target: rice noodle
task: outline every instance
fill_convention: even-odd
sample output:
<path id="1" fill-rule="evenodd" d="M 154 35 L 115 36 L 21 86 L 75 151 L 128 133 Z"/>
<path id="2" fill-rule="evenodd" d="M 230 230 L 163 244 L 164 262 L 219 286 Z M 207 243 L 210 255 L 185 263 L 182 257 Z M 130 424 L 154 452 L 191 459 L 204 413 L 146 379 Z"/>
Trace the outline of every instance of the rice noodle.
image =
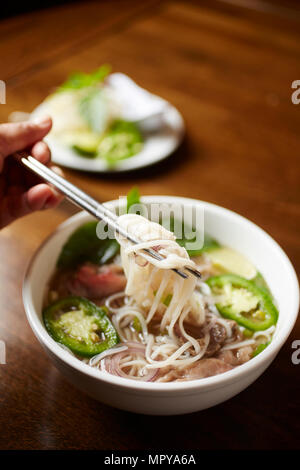
<path id="1" fill-rule="evenodd" d="M 257 340 L 257 339 L 261 337 L 265 337 L 267 342 L 269 342 L 270 341 L 275 330 L 275 326 L 273 324 L 271 327 L 266 330 L 260 331 L 255 332 L 253 336 L 253 338 Z"/>
<path id="2" fill-rule="evenodd" d="M 145 356 L 145 346 L 136 342 L 127 342 L 127 343 L 118 348 L 112 348 L 108 350 L 106 355 L 101 358 L 101 370 L 126 378 L 131 376 L 132 377 L 135 371 L 133 367 L 139 366 L 138 373 L 134 378 L 140 380 L 150 381 L 154 380 L 157 374 L 157 368 L 149 372 L 145 370 L 146 363 Z M 129 368 L 128 372 L 124 371 L 124 369 Z M 136 358 L 140 356 L 140 360 Z"/>
<path id="3" fill-rule="evenodd" d="M 146 322 L 144 317 L 141 312 L 137 309 L 130 306 L 126 306 L 121 309 L 120 309 L 118 313 L 115 314 L 112 320 L 115 327 L 120 337 L 120 338 L 124 340 L 122 332 L 122 328 L 120 324 L 121 320 L 125 317 L 130 317 L 128 321 L 132 321 L 132 317 L 138 319 L 141 327 L 143 339 L 146 341 L 148 333 Z"/>
<path id="4" fill-rule="evenodd" d="M 254 339 L 250 339 L 248 340 L 241 341 L 233 343 L 232 343 L 225 345 L 222 349 L 222 351 L 228 350 L 241 348 L 247 346 L 255 344 L 255 340 Z"/>
<path id="5" fill-rule="evenodd" d="M 118 222 L 129 233 L 140 239 L 141 243 L 133 245 L 116 232 L 116 237 L 122 247 L 118 261 L 123 267 L 127 279 L 126 290 L 107 297 L 105 304 L 109 310 L 112 322 L 117 331 L 122 343 L 90 359 L 89 364 L 105 372 L 131 379 L 151 381 L 156 380 L 161 381 L 168 371 L 182 371 L 182 367 L 192 367 L 204 357 L 210 357 L 208 351 L 217 345 L 217 351 L 227 351 L 252 346 L 263 338 L 270 341 L 275 328 L 274 326 L 265 331 L 257 331 L 251 339 L 242 340 L 242 330 L 237 329 L 236 323 L 221 317 L 217 309 L 209 287 L 205 282 L 196 280 L 192 275 L 184 280 L 170 269 L 175 268 L 184 270 L 186 266 L 195 267 L 186 250 L 177 243 L 174 235 L 163 227 L 137 215 L 127 214 L 119 217 Z M 144 254 L 142 249 L 151 248 L 165 257 L 162 262 Z M 222 327 L 221 340 L 217 338 L 211 347 L 212 335 L 219 331 L 218 324 Z M 186 325 L 199 330 L 199 336 L 194 337 Z M 207 272 L 209 264 L 207 260 L 203 263 L 203 269 Z"/>
<path id="6" fill-rule="evenodd" d="M 165 344 L 160 344 L 158 338 L 147 334 L 145 325 L 140 316 L 136 315 L 141 323 L 143 337 L 146 344 L 146 359 L 148 363 L 147 368 L 160 368 L 170 365 L 175 365 L 179 362 L 183 364 L 189 364 L 197 360 L 204 355 L 210 338 L 206 338 L 203 349 L 196 339 L 187 334 L 183 326 L 183 321 L 196 305 L 201 312 L 201 309 L 193 296 L 196 284 L 196 280 L 191 276 L 184 280 L 170 270 L 173 268 L 182 269 L 186 266 L 195 267 L 194 263 L 189 257 L 185 249 L 177 244 L 174 234 L 168 231 L 163 227 L 140 216 L 130 214 L 119 217 L 119 224 L 126 229 L 128 233 L 139 237 L 143 242 L 133 246 L 129 241 L 116 233 L 116 236 L 121 246 L 121 258 L 127 281 L 125 292 L 127 296 L 133 298 L 135 302 L 135 312 L 137 306 L 145 316 L 145 299 L 149 300 L 150 307 L 147 313 L 146 324 L 150 323 L 156 314 L 160 313 L 160 330 L 167 332 Z M 149 257 L 150 263 L 142 266 L 135 262 L 135 255 L 139 255 L 144 248 L 152 248 L 165 257 L 164 261 L 158 261 Z M 115 316 L 114 323 L 121 337 L 125 337 L 120 330 L 120 318 L 130 313 L 122 308 Z M 178 336 L 174 333 L 174 326 L 178 322 L 182 337 L 187 341 L 181 346 Z M 166 303 L 165 298 L 169 298 L 169 303 Z M 202 305 L 203 319 L 205 315 Z"/>
<path id="7" fill-rule="evenodd" d="M 128 349 L 128 345 L 125 345 L 121 346 L 119 345 L 116 347 L 108 349 L 97 355 L 92 357 L 89 362 L 89 365 L 92 366 L 96 366 L 104 357 L 118 353 L 124 351 Z"/>
<path id="8" fill-rule="evenodd" d="M 110 295 L 106 300 L 105 302 L 105 306 L 110 310 L 108 311 L 115 313 L 119 312 L 121 308 L 123 308 L 123 306 L 121 307 L 113 307 L 112 304 L 115 300 L 118 300 L 123 298 L 125 304 L 128 303 L 128 298 L 126 297 L 124 292 L 118 292 L 118 293 Z"/>

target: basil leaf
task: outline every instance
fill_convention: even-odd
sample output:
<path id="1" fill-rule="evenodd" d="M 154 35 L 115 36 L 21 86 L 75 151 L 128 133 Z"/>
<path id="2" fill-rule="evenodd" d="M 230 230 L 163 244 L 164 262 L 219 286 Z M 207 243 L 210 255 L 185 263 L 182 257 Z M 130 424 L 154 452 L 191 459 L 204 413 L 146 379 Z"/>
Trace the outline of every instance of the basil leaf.
<path id="1" fill-rule="evenodd" d="M 257 347 L 252 354 L 252 357 L 255 357 L 263 351 L 270 343 L 271 342 L 266 342 L 268 343 L 262 343 L 259 345 Z"/>
<path id="2" fill-rule="evenodd" d="M 85 224 L 78 228 L 69 238 L 63 247 L 57 262 L 57 266 L 60 268 L 70 268 L 85 262 L 91 262 L 95 264 L 104 264 L 113 258 L 119 251 L 119 243 L 114 239 L 108 239 L 102 240 L 98 238 L 96 231 L 98 221 L 93 221 Z"/>
<path id="3" fill-rule="evenodd" d="M 138 187 L 134 187 L 128 192 L 127 197 L 127 214 L 129 211 L 130 207 L 134 205 L 135 204 L 140 204 L 140 195 Z"/>
<path id="4" fill-rule="evenodd" d="M 86 74 L 81 72 L 76 72 L 72 73 L 64 83 L 59 87 L 57 91 L 74 90 L 83 88 L 93 86 L 103 81 L 110 72 L 112 68 L 106 64 L 100 67 L 95 71 L 90 74 Z"/>

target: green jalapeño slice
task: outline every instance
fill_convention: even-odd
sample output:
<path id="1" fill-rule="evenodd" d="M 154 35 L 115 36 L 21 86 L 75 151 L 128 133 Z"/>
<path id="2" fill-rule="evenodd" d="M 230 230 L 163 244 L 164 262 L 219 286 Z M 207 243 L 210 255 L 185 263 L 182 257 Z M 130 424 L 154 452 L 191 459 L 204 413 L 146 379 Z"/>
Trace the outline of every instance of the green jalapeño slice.
<path id="1" fill-rule="evenodd" d="M 47 330 L 54 340 L 66 346 L 75 354 L 84 357 L 91 357 L 100 353 L 107 349 L 111 348 L 119 342 L 119 338 L 116 331 L 107 315 L 108 311 L 106 307 L 99 307 L 90 301 L 82 297 L 70 296 L 56 302 L 44 309 L 43 314 L 44 322 Z"/>
<path id="2" fill-rule="evenodd" d="M 215 298 L 217 309 L 223 317 L 234 320 L 240 325 L 250 330 L 255 331 L 264 330 L 277 323 L 278 316 L 278 312 L 270 296 L 265 290 L 261 289 L 252 282 L 240 276 L 232 274 L 223 274 L 225 275 L 213 276 L 206 281 L 210 287 Z"/>

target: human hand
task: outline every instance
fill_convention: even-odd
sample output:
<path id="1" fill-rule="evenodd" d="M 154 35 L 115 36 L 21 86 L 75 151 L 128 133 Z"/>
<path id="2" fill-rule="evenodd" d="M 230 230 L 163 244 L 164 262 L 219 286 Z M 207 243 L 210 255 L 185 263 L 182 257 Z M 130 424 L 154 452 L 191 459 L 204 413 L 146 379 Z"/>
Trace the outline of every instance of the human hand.
<path id="1" fill-rule="evenodd" d="M 55 189 L 44 183 L 40 183 L 41 180 L 20 164 L 16 160 L 11 154 L 17 151 L 28 149 L 33 157 L 45 164 L 49 164 L 51 159 L 49 147 L 42 141 L 43 137 L 50 131 L 52 124 L 50 117 L 46 117 L 40 121 L 2 124 L 0 126 L 0 228 L 2 228 L 18 218 L 35 211 L 56 207 L 63 198 Z"/>

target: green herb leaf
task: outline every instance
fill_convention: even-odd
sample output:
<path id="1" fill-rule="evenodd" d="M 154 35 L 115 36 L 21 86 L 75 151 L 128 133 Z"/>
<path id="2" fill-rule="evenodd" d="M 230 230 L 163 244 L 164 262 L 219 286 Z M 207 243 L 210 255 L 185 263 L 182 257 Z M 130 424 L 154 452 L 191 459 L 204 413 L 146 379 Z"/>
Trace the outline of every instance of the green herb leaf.
<path id="1" fill-rule="evenodd" d="M 114 239 L 107 239 L 103 240 L 99 239 L 96 232 L 96 228 L 98 223 L 96 220 L 85 224 L 78 228 L 69 238 L 63 247 L 57 262 L 57 266 L 60 268 L 70 268 L 84 262 L 90 262 L 101 265 L 112 259 L 119 251 L 119 243 Z"/>
<path id="2" fill-rule="evenodd" d="M 135 204 L 140 204 L 140 195 L 138 187 L 134 187 L 128 192 L 127 197 L 127 214 L 129 211 L 130 207 L 134 205 Z"/>
<path id="3" fill-rule="evenodd" d="M 80 89 L 93 86 L 103 81 L 110 72 L 112 68 L 106 64 L 100 67 L 95 71 L 90 74 L 86 74 L 81 72 L 76 72 L 72 73 L 64 83 L 59 87 L 57 91 L 73 90 Z"/>
<path id="4" fill-rule="evenodd" d="M 266 342 L 268 343 L 258 345 L 254 352 L 252 353 L 252 357 L 254 357 L 261 353 L 270 343 L 271 342 Z"/>

